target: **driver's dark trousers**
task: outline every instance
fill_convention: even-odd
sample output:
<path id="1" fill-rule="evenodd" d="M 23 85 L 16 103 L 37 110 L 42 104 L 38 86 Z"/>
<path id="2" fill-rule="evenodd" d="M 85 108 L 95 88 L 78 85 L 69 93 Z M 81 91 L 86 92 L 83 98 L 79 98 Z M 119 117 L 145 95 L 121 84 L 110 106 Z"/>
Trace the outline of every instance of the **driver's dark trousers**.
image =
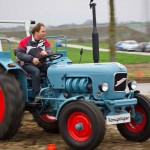
<path id="1" fill-rule="evenodd" d="M 23 67 L 24 70 L 30 75 L 31 75 L 32 81 L 33 93 L 35 97 L 39 95 L 40 90 L 41 78 L 40 74 L 41 72 L 47 75 L 47 70 L 49 66 L 48 64 L 44 64 L 40 66 L 36 66 L 32 64 L 25 64 Z"/>

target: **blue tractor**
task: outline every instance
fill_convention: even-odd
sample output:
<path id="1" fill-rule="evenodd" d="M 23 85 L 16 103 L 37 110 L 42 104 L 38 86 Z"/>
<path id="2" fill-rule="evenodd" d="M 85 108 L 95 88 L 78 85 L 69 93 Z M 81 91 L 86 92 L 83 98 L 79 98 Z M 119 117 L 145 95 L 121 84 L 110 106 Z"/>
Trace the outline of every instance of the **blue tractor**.
<path id="1" fill-rule="evenodd" d="M 128 81 L 127 70 L 125 66 L 119 63 L 114 62 L 112 63 L 97 63 L 98 58 L 94 51 L 95 63 L 87 64 L 73 64 L 71 60 L 67 56 L 66 50 L 57 50 L 56 54 L 44 58 L 41 60 L 51 64 L 46 74 L 41 74 L 41 90 L 38 97 L 36 97 L 37 102 L 33 101 L 34 97 L 33 98 L 31 79 L 32 77 L 23 70 L 17 61 L 11 61 L 10 52 L 1 51 L 0 54 L 0 140 L 5 140 L 14 136 L 17 132 L 20 126 L 23 116 L 25 110 L 31 112 L 38 125 L 46 131 L 51 132 L 60 132 L 60 133 L 67 144 L 74 149 L 85 150 L 91 150 L 98 146 L 104 139 L 106 128 L 106 124 L 116 124 L 119 131 L 124 138 L 130 141 L 142 142 L 148 140 L 150 136 L 150 103 L 149 99 L 136 90 L 136 81 Z M 94 50 L 98 48 L 96 44 L 98 35 L 94 33 L 95 29 L 93 32 L 93 48 Z M 63 40 L 66 42 L 66 36 L 61 36 L 57 38 L 59 42 Z M 91 7 L 95 8 L 95 4 L 93 3 Z M 128 86 L 128 92 L 126 90 Z"/>

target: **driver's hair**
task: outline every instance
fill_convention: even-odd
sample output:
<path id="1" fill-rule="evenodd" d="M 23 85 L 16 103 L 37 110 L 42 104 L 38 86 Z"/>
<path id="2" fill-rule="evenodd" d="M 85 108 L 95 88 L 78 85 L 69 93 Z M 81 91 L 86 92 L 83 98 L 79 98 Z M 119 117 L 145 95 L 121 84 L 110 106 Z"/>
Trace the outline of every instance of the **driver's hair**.
<path id="1" fill-rule="evenodd" d="M 39 32 L 42 26 L 44 27 L 46 26 L 42 23 L 38 23 L 32 28 L 31 33 L 32 34 L 36 33 L 34 32 Z"/>

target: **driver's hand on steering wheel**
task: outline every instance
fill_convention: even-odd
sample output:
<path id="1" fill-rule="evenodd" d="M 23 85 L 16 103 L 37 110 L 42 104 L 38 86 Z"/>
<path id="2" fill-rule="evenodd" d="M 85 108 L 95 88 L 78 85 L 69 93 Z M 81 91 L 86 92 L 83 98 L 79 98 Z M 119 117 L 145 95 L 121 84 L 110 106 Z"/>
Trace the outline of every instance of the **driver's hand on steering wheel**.
<path id="1" fill-rule="evenodd" d="M 40 64 L 40 62 L 38 58 L 33 58 L 32 62 L 35 66 L 36 65 Z"/>
<path id="2" fill-rule="evenodd" d="M 41 56 L 44 57 L 42 56 L 47 56 L 48 55 L 46 51 L 44 50 L 43 49 L 40 53 Z"/>

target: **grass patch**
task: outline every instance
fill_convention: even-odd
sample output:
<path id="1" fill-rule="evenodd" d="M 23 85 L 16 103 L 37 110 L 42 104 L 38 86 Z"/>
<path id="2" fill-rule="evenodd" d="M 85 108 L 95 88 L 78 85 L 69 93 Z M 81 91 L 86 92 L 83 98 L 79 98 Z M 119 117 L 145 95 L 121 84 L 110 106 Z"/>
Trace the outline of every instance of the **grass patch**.
<path id="1" fill-rule="evenodd" d="M 150 63 L 150 56 L 134 54 L 135 55 L 128 53 L 130 54 L 122 53 L 116 53 L 116 62 L 119 62 L 123 64 L 129 64 L 146 63 Z M 80 57 L 80 49 L 71 48 L 67 48 L 67 52 L 68 58 L 69 58 L 75 63 L 79 63 Z M 93 52 L 89 50 L 84 50 L 82 58 L 81 63 L 93 63 L 93 54 L 92 54 Z M 110 56 L 109 52 L 100 52 L 100 61 L 98 62 L 107 62 L 111 61 L 109 59 L 109 54 Z M 19 45 L 17 44 L 11 43 L 11 57 L 14 61 L 15 60 L 14 51 L 13 53 L 14 49 Z M 77 42 L 79 43 L 73 43 L 76 44 L 85 46 L 89 46 L 92 47 L 92 43 L 81 43 Z M 104 48 L 108 48 L 108 44 L 106 43 L 101 43 L 100 47 Z M 57 49 L 56 48 L 54 43 L 51 44 L 53 50 Z M 6 44 L 5 51 L 8 48 Z"/>
<path id="2" fill-rule="evenodd" d="M 150 63 L 150 56 L 146 55 L 148 56 L 144 55 L 132 54 L 118 53 L 116 53 L 116 58 L 117 62 L 119 62 L 123 64 L 130 64 L 145 63 Z"/>
<path id="3" fill-rule="evenodd" d="M 124 64 L 129 64 L 146 63 L 150 63 L 150 56 L 131 54 L 120 53 L 116 53 L 116 62 L 118 62 Z M 68 58 L 72 60 L 74 64 L 75 63 L 79 63 L 80 57 L 80 49 L 71 48 L 67 48 L 67 54 Z M 84 50 L 81 61 L 81 63 L 93 63 L 93 54 L 92 54 L 93 52 L 88 50 Z M 100 52 L 99 59 L 100 57 L 100 61 L 98 62 L 107 62 L 111 61 L 109 59 L 109 52 Z M 11 56 L 12 60 L 15 60 L 14 52 L 12 50 L 11 52 Z"/>
<path id="4" fill-rule="evenodd" d="M 150 56 L 131 54 L 120 53 L 116 53 L 116 62 L 119 62 L 123 64 L 128 64 L 145 63 L 150 63 Z M 72 48 L 68 48 L 67 52 L 68 56 L 74 63 L 78 63 L 80 58 L 80 50 L 78 49 Z M 86 50 L 84 50 L 82 58 L 81 63 L 93 63 L 93 56 L 92 51 Z M 100 62 L 107 62 L 111 61 L 109 59 L 109 52 L 100 52 Z"/>

